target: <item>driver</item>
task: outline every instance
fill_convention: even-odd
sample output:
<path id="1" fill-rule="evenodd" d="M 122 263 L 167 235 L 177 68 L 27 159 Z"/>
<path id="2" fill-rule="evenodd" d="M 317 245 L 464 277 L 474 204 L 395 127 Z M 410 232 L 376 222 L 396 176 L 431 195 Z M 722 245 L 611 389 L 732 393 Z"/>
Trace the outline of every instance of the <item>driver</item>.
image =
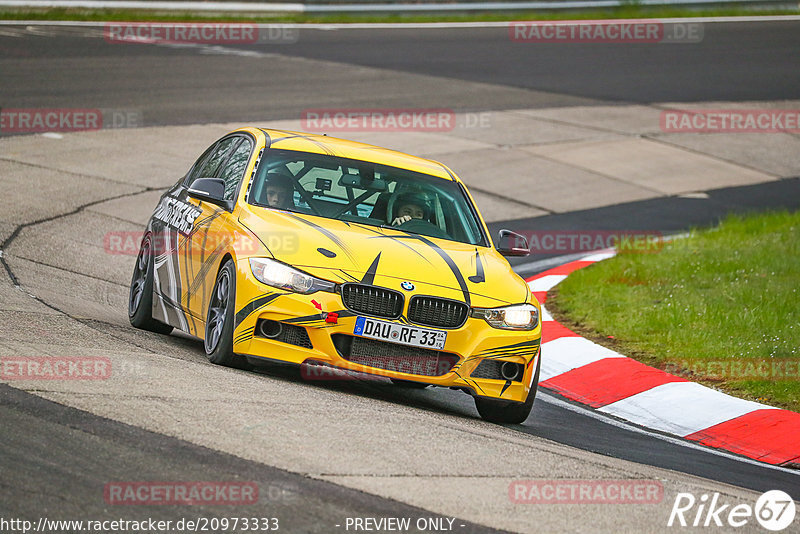
<path id="1" fill-rule="evenodd" d="M 272 171 L 266 174 L 267 181 L 265 189 L 266 204 L 271 207 L 282 209 L 291 209 L 293 206 L 293 178 L 283 173 L 275 171 Z"/>
<path id="2" fill-rule="evenodd" d="M 394 219 L 391 224 L 394 226 L 398 226 L 413 219 L 429 220 L 431 211 L 430 205 L 426 197 L 420 193 L 403 193 L 397 198 L 394 204 Z"/>

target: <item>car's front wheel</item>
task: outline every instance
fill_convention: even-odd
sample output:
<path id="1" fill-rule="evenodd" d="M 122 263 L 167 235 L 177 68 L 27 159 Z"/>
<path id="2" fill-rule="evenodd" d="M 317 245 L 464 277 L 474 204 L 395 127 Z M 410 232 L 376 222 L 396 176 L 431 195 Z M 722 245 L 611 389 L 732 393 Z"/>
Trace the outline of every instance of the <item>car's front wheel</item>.
<path id="1" fill-rule="evenodd" d="M 227 260 L 220 270 L 210 299 L 206 323 L 204 345 L 206 354 L 212 363 L 242 369 L 248 369 L 252 367 L 243 356 L 238 355 L 233 352 L 233 341 L 235 296 L 236 278 L 233 260 Z"/>
<path id="2" fill-rule="evenodd" d="M 134 269 L 129 292 L 129 318 L 131 325 L 137 328 L 163 334 L 168 334 L 172 331 L 173 327 L 153 319 L 152 314 L 154 268 L 153 261 L 154 254 L 151 234 L 146 234 L 143 239 Z"/>
<path id="3" fill-rule="evenodd" d="M 477 396 L 474 398 L 477 410 L 482 418 L 489 422 L 501 424 L 522 424 L 528 417 L 532 409 L 537 392 L 541 363 L 541 355 L 540 355 L 530 391 L 525 402 L 511 402 L 485 398 Z"/>

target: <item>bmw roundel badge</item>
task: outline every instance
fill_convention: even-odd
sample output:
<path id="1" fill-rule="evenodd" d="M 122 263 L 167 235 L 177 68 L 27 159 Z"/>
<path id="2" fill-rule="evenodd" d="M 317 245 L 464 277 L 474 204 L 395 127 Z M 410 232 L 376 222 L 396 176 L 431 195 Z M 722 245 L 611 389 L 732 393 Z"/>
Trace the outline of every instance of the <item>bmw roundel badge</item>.
<path id="1" fill-rule="evenodd" d="M 407 281 L 403 281 L 400 285 L 401 285 L 401 288 L 407 291 L 412 291 L 415 287 L 413 283 Z"/>

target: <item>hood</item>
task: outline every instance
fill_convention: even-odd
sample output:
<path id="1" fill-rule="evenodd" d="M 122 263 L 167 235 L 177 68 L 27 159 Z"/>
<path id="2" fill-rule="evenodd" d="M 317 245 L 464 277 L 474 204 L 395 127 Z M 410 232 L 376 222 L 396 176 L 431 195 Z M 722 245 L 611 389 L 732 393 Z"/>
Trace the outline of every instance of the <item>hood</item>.
<path id="1" fill-rule="evenodd" d="M 489 307 L 526 302 L 530 296 L 528 285 L 513 272 L 508 262 L 494 249 L 337 220 L 248 206 L 240 214 L 240 222 L 257 235 L 277 260 L 292 265 L 318 277 L 337 282 L 358 282 L 376 285 L 402 291 L 401 282 L 412 282 L 414 289 L 404 289 L 409 294 L 428 294 L 466 302 L 473 306 Z"/>

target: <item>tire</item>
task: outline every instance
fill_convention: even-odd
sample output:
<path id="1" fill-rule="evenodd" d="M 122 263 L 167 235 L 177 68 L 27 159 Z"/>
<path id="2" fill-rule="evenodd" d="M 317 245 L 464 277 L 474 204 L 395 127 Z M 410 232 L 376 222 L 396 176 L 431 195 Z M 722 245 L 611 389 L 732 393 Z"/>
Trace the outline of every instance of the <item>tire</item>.
<path id="1" fill-rule="evenodd" d="M 233 353 L 233 332 L 234 328 L 236 276 L 233 261 L 229 259 L 224 264 L 220 270 L 209 301 L 204 340 L 205 351 L 210 361 L 215 364 L 241 369 L 250 370 L 252 366 L 245 357 Z"/>
<path id="2" fill-rule="evenodd" d="M 154 266 L 153 261 L 152 234 L 145 234 L 136 261 L 129 291 L 129 305 L 128 312 L 131 325 L 137 328 L 163 334 L 168 334 L 173 331 L 173 327 L 153 319 L 152 315 Z"/>
<path id="3" fill-rule="evenodd" d="M 541 355 L 540 355 L 531 389 L 525 402 L 520 403 L 514 402 L 502 401 L 475 396 L 474 398 L 476 407 L 482 419 L 492 423 L 503 424 L 522 424 L 528 417 L 532 409 L 537 392 L 541 363 Z"/>
<path id="4" fill-rule="evenodd" d="M 398 385 L 396 386 L 412 389 L 422 389 L 427 388 L 429 384 L 419 382 L 404 380 L 402 379 L 390 378 L 393 384 Z"/>

